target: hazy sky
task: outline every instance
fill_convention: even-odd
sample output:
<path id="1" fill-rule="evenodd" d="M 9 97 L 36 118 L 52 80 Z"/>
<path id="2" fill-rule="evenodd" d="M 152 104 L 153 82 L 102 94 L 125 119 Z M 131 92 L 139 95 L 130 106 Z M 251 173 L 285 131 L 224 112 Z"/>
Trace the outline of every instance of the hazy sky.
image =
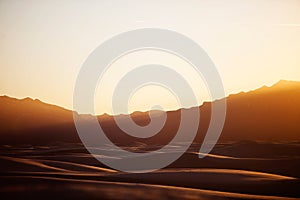
<path id="1" fill-rule="evenodd" d="M 73 90 L 76 78 L 82 64 L 90 53 L 104 41 L 119 33 L 139 28 L 151 27 L 168 29 L 176 31 L 189 37 L 202 46 L 214 62 L 219 71 L 227 94 L 254 89 L 264 85 L 270 85 L 281 79 L 300 80 L 300 0 L 246 0 L 242 1 L 238 0 L 176 1 L 109 0 L 105 1 L 28 1 L 0 0 L 0 95 L 7 95 L 20 98 L 27 97 L 37 98 L 43 101 L 72 109 Z M 111 90 L 121 72 L 118 68 L 126 69 L 135 66 L 152 62 L 170 65 L 185 74 L 195 90 L 200 105 L 203 100 L 210 100 L 201 81 L 194 77 L 193 71 L 183 70 L 186 64 L 176 57 L 162 52 L 149 51 L 130 54 L 114 64 L 114 68 L 104 81 L 106 85 L 107 97 L 99 97 L 96 93 L 96 98 L 110 98 Z M 167 110 L 176 108 L 176 100 L 171 93 L 157 86 L 149 86 L 142 89 L 132 96 L 129 106 L 130 110 L 145 110 L 153 104 L 162 104 Z M 107 104 L 96 106 L 96 113 L 112 112 Z"/>

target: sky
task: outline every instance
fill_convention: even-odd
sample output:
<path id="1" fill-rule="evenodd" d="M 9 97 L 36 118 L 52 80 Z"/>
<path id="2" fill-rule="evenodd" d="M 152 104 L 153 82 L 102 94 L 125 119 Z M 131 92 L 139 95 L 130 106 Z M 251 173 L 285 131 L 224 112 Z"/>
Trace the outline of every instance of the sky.
<path id="1" fill-rule="evenodd" d="M 128 31 L 141 28 L 158 28 L 172 30 L 187 36 L 200 45 L 213 61 L 222 79 L 226 95 L 255 89 L 265 85 L 269 86 L 282 79 L 291 80 L 300 80 L 300 0 L 234 0 L 180 1 L 176 0 L 168 1 L 113 0 L 101 1 L 71 1 L 66 0 L 60 1 L 30 1 L 0 0 L 0 94 L 18 98 L 30 97 L 39 99 L 45 102 L 72 109 L 74 85 L 78 74 L 83 63 L 94 49 L 113 36 Z M 121 58 L 114 63 L 103 78 L 101 86 L 95 94 L 95 102 L 102 102 L 95 105 L 95 114 L 112 113 L 110 103 L 114 87 L 122 75 L 134 67 L 151 63 L 163 64 L 169 66 L 184 76 L 195 93 L 199 105 L 204 101 L 211 100 L 209 94 L 201 77 L 197 76 L 187 63 L 175 56 L 164 52 L 146 50 L 129 54 Z M 136 110 L 146 111 L 154 105 L 160 105 L 168 111 L 179 107 L 178 101 L 171 92 L 162 87 L 156 85 L 143 87 L 133 93 L 127 107 L 131 113 Z M 103 90 L 106 95 L 100 95 Z"/>

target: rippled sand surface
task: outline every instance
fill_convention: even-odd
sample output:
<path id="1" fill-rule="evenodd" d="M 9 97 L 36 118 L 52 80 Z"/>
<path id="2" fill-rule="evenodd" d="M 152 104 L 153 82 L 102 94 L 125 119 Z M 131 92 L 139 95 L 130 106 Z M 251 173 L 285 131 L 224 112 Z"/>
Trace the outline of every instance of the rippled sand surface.
<path id="1" fill-rule="evenodd" d="M 1 179 L 0 189 L 1 199 L 205 199 L 295 199 L 300 197 L 300 174 L 299 170 L 300 164 L 300 143 L 271 143 L 241 142 L 230 144 L 218 144 L 210 155 L 202 159 L 198 159 L 198 146 L 193 147 L 178 160 L 166 168 L 154 172 L 142 174 L 130 174 L 117 171 L 104 166 L 85 150 L 81 144 L 60 144 L 45 146 L 33 146 L 29 145 L 17 146 L 1 145 L 0 161 Z M 159 153 L 171 153 L 180 147 L 180 143 L 169 151 Z M 122 157 L 105 157 L 105 159 L 131 159 Z M 102 150 L 110 151 L 109 146 Z M 139 149 L 138 146 L 129 148 Z M 100 154 L 96 156 L 104 156 Z"/>

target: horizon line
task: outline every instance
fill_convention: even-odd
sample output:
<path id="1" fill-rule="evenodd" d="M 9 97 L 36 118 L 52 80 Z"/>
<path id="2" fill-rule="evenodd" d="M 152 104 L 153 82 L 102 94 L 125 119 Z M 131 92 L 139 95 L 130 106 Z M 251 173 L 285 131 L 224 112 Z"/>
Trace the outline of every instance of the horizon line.
<path id="1" fill-rule="evenodd" d="M 40 98 L 35 98 L 28 96 L 21 98 L 16 97 L 5 94 L 1 95 L 0 97 L 6 97 L 18 100 L 24 100 L 29 99 L 33 101 L 39 101 L 45 104 L 52 105 L 50 106 L 55 106 L 68 111 L 74 112 L 80 115 L 85 115 L 100 116 L 104 115 L 113 116 L 127 115 L 131 115 L 135 113 L 145 113 L 153 111 L 170 112 L 179 111 L 177 110 L 186 109 L 191 109 L 196 107 L 200 107 L 204 105 L 206 103 L 212 103 L 219 100 L 225 99 L 232 95 L 236 95 L 242 93 L 246 93 L 254 91 L 265 87 L 270 88 L 274 86 L 279 83 L 284 82 L 299 82 L 300 84 L 300 80 L 291 80 L 279 79 L 281 80 L 277 81 L 270 86 L 264 85 L 261 86 L 257 88 L 244 91 L 243 90 L 239 92 L 230 94 L 221 98 L 208 101 L 203 101 L 201 105 L 192 106 L 188 107 L 183 107 L 175 109 L 166 110 L 162 110 L 156 109 L 143 111 L 139 110 L 136 110 L 130 113 L 125 113 L 111 114 L 104 112 L 101 114 L 83 113 L 79 113 L 71 108 L 71 109 L 65 107 L 54 103 L 50 103 L 39 99 Z"/>

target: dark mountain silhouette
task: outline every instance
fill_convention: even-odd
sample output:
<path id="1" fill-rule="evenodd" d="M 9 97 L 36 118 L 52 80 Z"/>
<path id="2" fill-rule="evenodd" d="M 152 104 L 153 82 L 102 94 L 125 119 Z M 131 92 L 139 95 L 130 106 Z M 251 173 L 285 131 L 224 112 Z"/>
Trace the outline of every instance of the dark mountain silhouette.
<path id="1" fill-rule="evenodd" d="M 227 99 L 227 116 L 221 139 L 224 140 L 234 140 L 238 139 L 249 140 L 279 140 L 277 141 L 286 140 L 300 140 L 300 83 L 293 81 L 285 81 L 283 80 L 270 87 L 265 86 L 256 90 L 245 93 L 241 93 L 236 95 L 230 95 Z"/>
<path id="2" fill-rule="evenodd" d="M 227 111 L 225 125 L 219 141 L 221 142 L 246 140 L 279 141 L 285 141 L 300 140 L 300 82 L 290 81 L 281 81 L 270 87 L 263 87 L 253 91 L 231 95 L 226 98 L 227 102 Z M 44 103 L 40 101 L 27 98 L 19 100 L 5 96 L 0 96 L 0 120 L 1 144 L 45 144 L 57 142 L 80 142 L 73 121 L 73 112 L 60 107 Z M 140 144 L 163 145 L 169 142 L 176 133 L 180 120 L 180 110 L 167 112 L 168 118 L 164 127 L 157 135 L 146 139 L 132 137 L 122 132 L 117 126 L 112 116 L 106 114 L 98 116 L 99 122 L 106 133 L 113 142 L 123 145 Z M 199 108 L 201 116 L 200 127 L 194 142 L 201 142 L 205 135 L 210 119 L 211 102 L 206 102 Z M 149 123 L 150 119 L 147 112 L 136 112 L 131 115 L 135 122 L 140 125 L 145 125 Z M 128 115 L 120 115 L 116 117 L 124 118 L 129 117 Z M 156 111 L 158 117 L 161 111 Z"/>
<path id="3" fill-rule="evenodd" d="M 49 104 L 44 103 L 36 99 L 34 100 L 30 98 L 18 99 L 12 98 L 5 96 L 0 97 L 1 109 L 1 131 L 21 131 L 25 129 L 36 128 L 48 126 L 57 125 L 70 122 L 72 121 L 72 112 L 61 107 L 56 106 Z"/>

